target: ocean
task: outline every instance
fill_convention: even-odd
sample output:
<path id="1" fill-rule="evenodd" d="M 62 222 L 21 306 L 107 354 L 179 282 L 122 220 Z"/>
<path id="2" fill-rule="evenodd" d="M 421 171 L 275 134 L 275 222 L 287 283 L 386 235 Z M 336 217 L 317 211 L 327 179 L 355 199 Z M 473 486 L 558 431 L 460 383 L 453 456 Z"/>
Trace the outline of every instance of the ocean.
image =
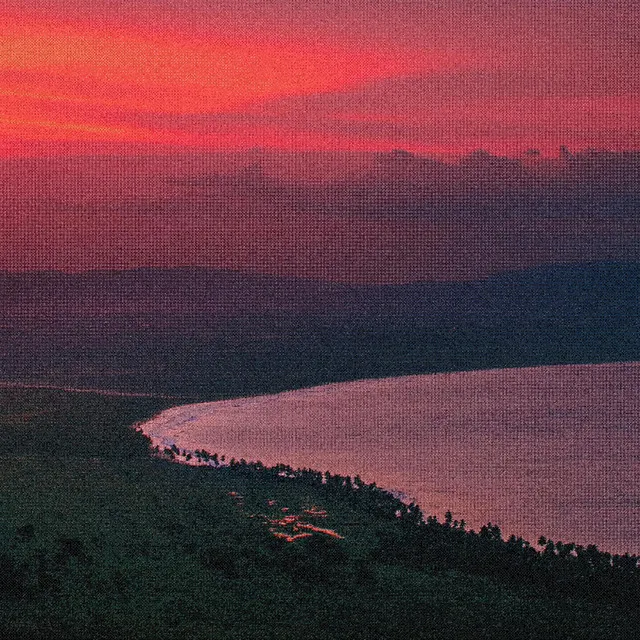
<path id="1" fill-rule="evenodd" d="M 156 441 L 190 450 L 201 449 L 271 465 L 280 463 L 355 476 L 388 489 L 399 491 L 418 503 L 425 514 L 443 516 L 447 509 L 476 529 L 490 521 L 500 526 L 504 535 L 516 534 L 535 543 L 541 534 L 556 541 L 597 544 L 601 549 L 619 553 L 640 551 L 640 362 L 610 364 L 546 366 L 407 376 L 339 383 L 276 394 L 180 406 L 168 409 L 142 427 Z"/>

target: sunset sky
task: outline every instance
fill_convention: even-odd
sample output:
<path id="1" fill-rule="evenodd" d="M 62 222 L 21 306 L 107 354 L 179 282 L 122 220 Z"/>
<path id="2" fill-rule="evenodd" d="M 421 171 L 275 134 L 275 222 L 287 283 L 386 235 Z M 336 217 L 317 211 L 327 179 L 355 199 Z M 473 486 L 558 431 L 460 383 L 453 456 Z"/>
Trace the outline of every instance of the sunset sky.
<path id="1" fill-rule="evenodd" d="M 402 147 L 418 151 L 464 151 L 481 147 L 493 151 L 517 151 L 532 146 L 551 151 L 559 146 L 625 148 L 639 146 L 640 80 L 637 2 L 553 0 L 528 1 L 418 0 L 344 2 L 340 0 L 135 0 L 5 0 L 0 11 L 0 122 L 4 153 L 25 152 L 33 141 L 76 143 L 155 144 L 192 148 L 234 148 L 250 146 L 326 149 L 382 149 Z"/>
<path id="2" fill-rule="evenodd" d="M 0 269 L 81 269 L 195 264 L 356 281 L 395 281 L 473 278 L 499 270 L 565 260 L 640 258 L 640 227 L 636 219 L 585 216 L 556 220 L 545 218 L 500 220 L 361 218 L 326 212 L 302 214 L 271 203 L 259 210 L 210 210 L 191 193 L 168 191 L 159 174 L 202 174 L 207 153 L 257 148 L 290 151 L 375 152 L 403 148 L 419 154 L 464 154 L 480 148 L 496 154 L 518 155 L 533 147 L 555 157 L 561 144 L 573 149 L 602 148 L 618 151 L 640 148 L 640 12 L 636 2 L 552 0 L 525 1 L 333 0 L 4 0 L 0 6 L 0 153 L 2 165 Z M 14 164 L 12 158 L 64 156 L 165 157 L 163 170 L 122 164 L 108 175 L 91 160 L 75 173 L 59 164 L 42 171 Z M 134 199 L 139 215 L 123 214 L 120 202 Z"/>

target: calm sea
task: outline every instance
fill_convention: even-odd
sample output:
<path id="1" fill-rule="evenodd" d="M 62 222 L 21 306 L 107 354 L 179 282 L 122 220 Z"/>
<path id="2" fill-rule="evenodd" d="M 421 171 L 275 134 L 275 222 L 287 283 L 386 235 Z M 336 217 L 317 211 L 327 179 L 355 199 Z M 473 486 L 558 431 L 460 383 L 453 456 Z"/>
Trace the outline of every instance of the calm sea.
<path id="1" fill-rule="evenodd" d="M 190 450 L 201 448 L 239 459 L 260 460 L 266 464 L 283 463 L 353 476 L 358 474 L 365 480 L 401 492 L 418 502 L 425 513 L 442 516 L 447 509 L 475 529 L 491 520 L 507 535 L 514 533 L 534 542 L 541 535 L 566 542 L 593 543 L 610 552 L 640 552 L 640 362 L 611 364 L 556 366 L 425 375 L 349 382 L 266 396 L 175 407 L 145 425 L 145 431 L 154 437 Z"/>

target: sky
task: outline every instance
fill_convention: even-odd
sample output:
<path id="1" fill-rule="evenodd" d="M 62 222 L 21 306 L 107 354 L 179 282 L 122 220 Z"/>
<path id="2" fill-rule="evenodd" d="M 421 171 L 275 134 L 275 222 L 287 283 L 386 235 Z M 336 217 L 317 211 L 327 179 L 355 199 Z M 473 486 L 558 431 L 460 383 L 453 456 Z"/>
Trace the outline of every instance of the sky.
<path id="1" fill-rule="evenodd" d="M 285 154 L 320 152 L 372 153 L 403 149 L 423 155 L 458 156 L 480 149 L 516 157 L 532 147 L 553 158 L 562 144 L 575 151 L 591 148 L 619 151 L 640 149 L 640 11 L 636 2 L 547 0 L 446 1 L 322 0 L 307 2 L 283 0 L 3 0 L 0 11 L 0 270 L 58 269 L 68 271 L 191 264 L 355 282 L 467 279 L 542 263 L 602 259 L 640 259 L 640 225 L 636 217 L 586 213 L 570 216 L 398 216 L 393 210 L 368 217 L 329 211 L 301 212 L 278 201 L 210 207 L 205 193 L 169 187 L 166 178 L 217 171 L 208 160 L 214 153 L 260 148 Z M 49 160 L 64 156 L 85 158 L 81 167 Z M 120 161 L 104 166 L 107 155 Z M 33 158 L 31 166 L 15 159 Z M 145 157 L 143 164 L 125 159 Z"/>
<path id="2" fill-rule="evenodd" d="M 554 152 L 561 143 L 571 147 L 637 148 L 640 133 L 635 115 L 640 111 L 639 10 L 636 2 L 558 0 L 477 2 L 473 0 L 320 1 L 270 0 L 5 0 L 0 9 L 0 118 L 4 154 L 25 153 L 33 142 L 124 147 L 155 145 L 192 149 L 243 148 L 249 146 L 306 149 L 384 150 L 399 147 L 421 152 L 462 152 L 481 147 L 496 152 L 519 152 L 530 146 Z"/>

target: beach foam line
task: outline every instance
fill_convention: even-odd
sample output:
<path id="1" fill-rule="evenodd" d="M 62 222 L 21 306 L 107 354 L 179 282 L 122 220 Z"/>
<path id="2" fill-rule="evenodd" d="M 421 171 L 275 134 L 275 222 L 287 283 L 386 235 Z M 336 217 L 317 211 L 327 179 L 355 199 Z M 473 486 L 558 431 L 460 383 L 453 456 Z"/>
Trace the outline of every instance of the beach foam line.
<path id="1" fill-rule="evenodd" d="M 105 396 L 140 398 L 151 398 L 171 400 L 181 400 L 190 399 L 189 397 L 168 395 L 148 392 L 129 392 L 113 389 L 82 388 L 56 385 L 45 383 L 28 383 L 12 381 L 0 381 L 0 388 L 12 388 L 19 389 L 50 390 L 74 393 L 87 393 Z"/>

